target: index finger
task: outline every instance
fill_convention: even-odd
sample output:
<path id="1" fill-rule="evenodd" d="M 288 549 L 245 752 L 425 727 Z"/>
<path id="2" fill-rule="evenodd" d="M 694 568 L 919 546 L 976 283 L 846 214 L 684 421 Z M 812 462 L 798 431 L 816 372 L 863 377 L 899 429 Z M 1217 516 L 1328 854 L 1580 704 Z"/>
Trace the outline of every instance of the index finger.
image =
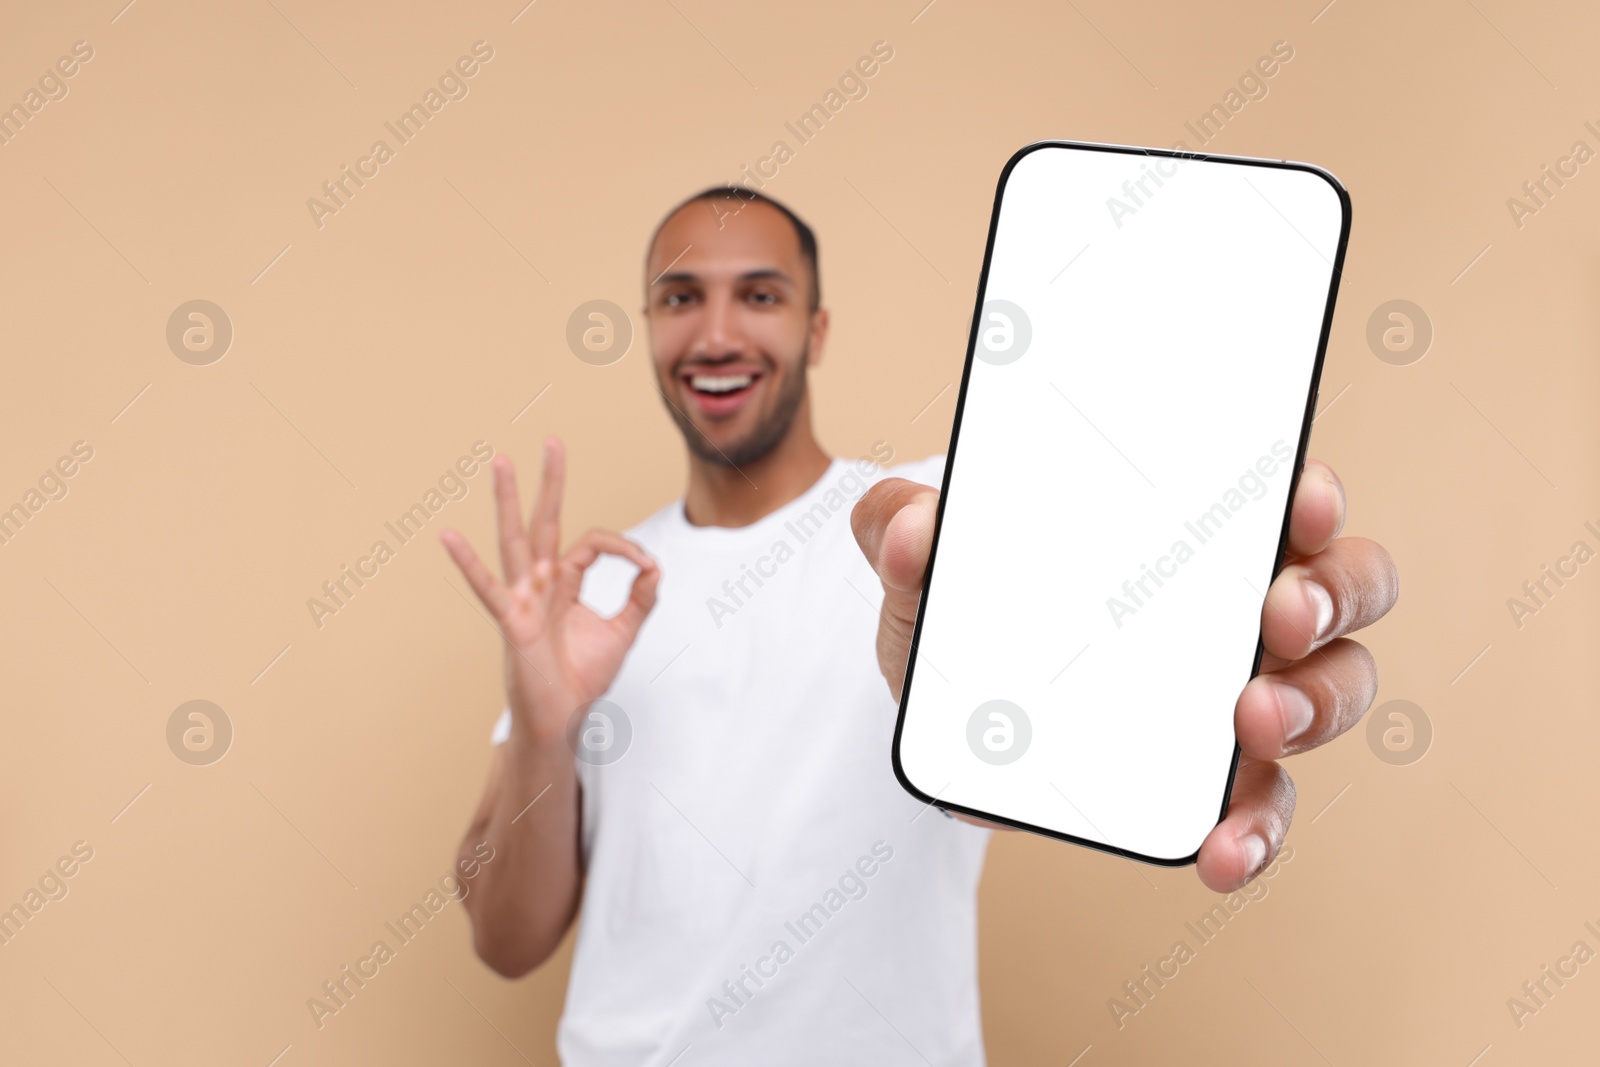
<path id="1" fill-rule="evenodd" d="M 1321 551 L 1338 536 L 1344 524 L 1346 515 L 1346 497 L 1342 482 L 1328 465 L 1318 460 L 1308 459 L 1301 474 L 1291 506 L 1289 549 L 1291 555 L 1300 557 L 1313 555 Z"/>

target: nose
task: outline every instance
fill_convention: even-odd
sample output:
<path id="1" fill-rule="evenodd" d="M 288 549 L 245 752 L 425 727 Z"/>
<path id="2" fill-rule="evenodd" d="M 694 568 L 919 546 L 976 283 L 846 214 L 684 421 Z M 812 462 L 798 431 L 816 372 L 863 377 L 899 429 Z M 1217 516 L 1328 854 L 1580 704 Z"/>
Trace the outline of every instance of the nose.
<path id="1" fill-rule="evenodd" d="M 745 340 L 740 321 L 739 306 L 731 292 L 714 290 L 707 295 L 701 327 L 691 352 L 693 358 L 708 360 L 721 360 L 736 359 L 745 353 Z"/>

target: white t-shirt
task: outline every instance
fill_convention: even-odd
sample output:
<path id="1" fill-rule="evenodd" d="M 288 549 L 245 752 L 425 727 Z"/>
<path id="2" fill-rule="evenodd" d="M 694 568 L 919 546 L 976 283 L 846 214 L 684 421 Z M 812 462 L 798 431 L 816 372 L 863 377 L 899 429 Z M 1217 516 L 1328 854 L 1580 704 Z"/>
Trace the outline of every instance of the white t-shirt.
<path id="1" fill-rule="evenodd" d="M 895 781 L 889 756 L 897 709 L 877 666 L 875 645 L 882 588 L 852 536 L 849 511 L 870 484 L 889 474 L 939 486 L 943 456 L 885 471 L 870 460 L 835 459 L 821 479 L 797 500 L 745 528 L 692 527 L 679 500 L 627 533 L 662 565 L 658 600 L 599 710 L 586 718 L 579 763 L 586 883 L 558 1048 L 567 1067 L 850 1064 L 976 1067 L 984 1063 L 976 978 L 976 891 L 989 832 L 925 808 Z M 635 567 L 605 555 L 586 574 L 582 600 L 606 616 L 622 607 Z M 504 712 L 493 736 L 499 743 L 510 729 Z"/>

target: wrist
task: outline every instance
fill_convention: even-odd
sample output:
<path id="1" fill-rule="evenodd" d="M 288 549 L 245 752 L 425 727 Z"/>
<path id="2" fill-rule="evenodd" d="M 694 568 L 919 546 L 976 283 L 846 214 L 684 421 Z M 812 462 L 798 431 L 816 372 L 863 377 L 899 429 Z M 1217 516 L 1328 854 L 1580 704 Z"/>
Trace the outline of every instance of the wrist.
<path id="1" fill-rule="evenodd" d="M 555 713 L 549 707 L 534 707 L 513 697 L 505 709 L 510 726 L 504 737 L 506 743 L 514 746 L 516 750 L 542 754 L 561 750 L 571 752 L 566 737 L 567 731 L 566 716 Z"/>

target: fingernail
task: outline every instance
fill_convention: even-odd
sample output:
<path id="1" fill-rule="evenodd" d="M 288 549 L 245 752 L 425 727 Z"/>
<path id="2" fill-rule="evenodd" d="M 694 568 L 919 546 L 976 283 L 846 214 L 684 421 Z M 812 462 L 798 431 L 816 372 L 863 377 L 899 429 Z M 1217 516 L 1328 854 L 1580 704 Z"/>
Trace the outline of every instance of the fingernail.
<path id="1" fill-rule="evenodd" d="M 1319 638 L 1327 633 L 1333 622 L 1334 605 L 1330 594 L 1323 586 L 1309 579 L 1302 579 L 1303 590 L 1315 613 L 1315 627 L 1314 636 Z"/>
<path id="2" fill-rule="evenodd" d="M 1314 719 L 1314 707 L 1308 695 L 1298 687 L 1278 682 L 1269 682 L 1278 701 L 1283 725 L 1285 743 L 1293 742 L 1308 730 Z"/>
<path id="3" fill-rule="evenodd" d="M 1268 849 L 1268 844 L 1264 837 L 1257 833 L 1250 833 L 1239 839 L 1239 843 L 1246 859 L 1246 878 L 1252 877 L 1265 865 Z"/>

